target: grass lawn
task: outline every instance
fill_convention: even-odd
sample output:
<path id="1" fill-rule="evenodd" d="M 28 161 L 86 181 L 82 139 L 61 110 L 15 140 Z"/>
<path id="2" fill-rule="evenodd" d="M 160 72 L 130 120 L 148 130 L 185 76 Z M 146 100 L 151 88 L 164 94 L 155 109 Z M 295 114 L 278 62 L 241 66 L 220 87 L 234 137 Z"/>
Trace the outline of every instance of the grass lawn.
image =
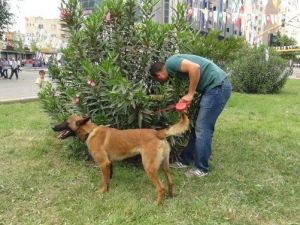
<path id="1" fill-rule="evenodd" d="M 184 176 L 184 171 L 172 171 L 175 185 L 176 196 L 172 199 L 166 199 L 163 205 L 157 206 L 155 202 L 156 194 L 154 187 L 142 169 L 122 163 L 116 163 L 110 191 L 102 196 L 97 196 L 95 192 L 100 183 L 99 169 L 91 162 L 78 159 L 72 155 L 64 142 L 57 140 L 51 129 L 50 121 L 38 102 L 6 104 L 0 105 L 0 169 L 0 224 L 68 224 L 72 225 L 109 224 L 113 225 L 126 224 L 173 225 L 240 224 L 255 224 L 259 225 L 270 224 L 300 224 L 300 80 L 289 80 L 283 91 L 276 95 L 251 95 L 234 93 L 218 122 L 213 144 L 213 154 L 211 162 L 211 173 L 206 177 L 195 179 L 189 179 Z"/>

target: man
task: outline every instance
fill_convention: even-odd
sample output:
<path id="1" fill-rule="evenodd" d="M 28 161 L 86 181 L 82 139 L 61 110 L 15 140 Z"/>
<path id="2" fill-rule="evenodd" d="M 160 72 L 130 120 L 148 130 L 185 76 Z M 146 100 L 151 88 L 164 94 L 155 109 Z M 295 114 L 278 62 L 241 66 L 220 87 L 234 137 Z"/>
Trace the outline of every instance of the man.
<path id="1" fill-rule="evenodd" d="M 5 79 L 8 78 L 8 71 L 9 65 L 7 60 L 2 60 L 2 72 L 1 77 L 4 77 Z"/>
<path id="2" fill-rule="evenodd" d="M 151 75 L 157 80 L 162 83 L 168 80 L 169 77 L 176 76 L 184 80 L 188 80 L 189 86 L 187 94 L 182 97 L 179 102 L 191 103 L 193 99 L 195 92 L 201 93 L 201 97 L 198 115 L 195 123 L 195 127 L 192 131 L 190 139 L 187 148 L 180 154 L 180 161 L 171 164 L 171 167 L 176 168 L 186 168 L 194 159 L 194 167 L 186 173 L 186 177 L 201 177 L 207 175 L 209 170 L 209 166 L 208 162 L 211 155 L 211 150 L 212 138 L 216 121 L 223 109 L 231 94 L 231 85 L 224 71 L 211 61 L 205 58 L 196 55 L 186 54 L 178 54 L 168 58 L 165 63 L 157 62 L 152 65 L 150 71 Z"/>
<path id="3" fill-rule="evenodd" d="M 17 63 L 14 58 L 12 58 L 11 65 L 11 74 L 9 78 L 10 80 L 12 78 L 15 73 L 16 76 L 17 81 L 18 79 L 18 68 Z"/>
<path id="4" fill-rule="evenodd" d="M 2 72 L 4 67 L 4 62 L 0 57 L 0 74 L 2 78 L 4 76 Z"/>

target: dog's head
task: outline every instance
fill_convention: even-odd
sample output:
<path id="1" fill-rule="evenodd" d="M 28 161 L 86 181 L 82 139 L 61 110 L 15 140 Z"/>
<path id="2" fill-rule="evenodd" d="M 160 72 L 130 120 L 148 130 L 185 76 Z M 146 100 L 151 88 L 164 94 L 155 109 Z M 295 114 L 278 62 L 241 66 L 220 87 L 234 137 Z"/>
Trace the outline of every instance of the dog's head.
<path id="1" fill-rule="evenodd" d="M 85 117 L 74 115 L 66 119 L 64 122 L 53 127 L 52 129 L 57 132 L 60 132 L 58 138 L 61 139 L 65 139 L 71 136 L 77 136 L 81 138 L 88 134 L 82 127 L 86 125 L 86 124 L 90 119 L 89 117 Z"/>

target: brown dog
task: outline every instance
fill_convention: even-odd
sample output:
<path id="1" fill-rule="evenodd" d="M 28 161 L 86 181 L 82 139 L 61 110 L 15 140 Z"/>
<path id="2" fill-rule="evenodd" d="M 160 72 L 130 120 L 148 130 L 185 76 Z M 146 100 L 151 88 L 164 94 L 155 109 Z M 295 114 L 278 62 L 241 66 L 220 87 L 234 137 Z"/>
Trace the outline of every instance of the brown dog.
<path id="1" fill-rule="evenodd" d="M 162 202 L 164 191 L 163 185 L 159 179 L 158 171 L 162 163 L 168 184 L 168 193 L 170 197 L 173 197 L 173 183 L 170 172 L 169 165 L 170 146 L 165 137 L 181 134 L 189 128 L 189 119 L 185 113 L 181 113 L 181 118 L 178 123 L 168 128 L 160 130 L 148 129 L 136 129 L 120 130 L 103 126 L 98 126 L 90 121 L 90 118 L 82 118 L 84 117 L 74 115 L 69 117 L 66 121 L 58 125 L 53 128 L 54 131 L 60 131 L 59 138 L 64 139 L 70 136 L 76 136 L 85 141 L 89 152 L 92 157 L 101 170 L 103 175 L 103 184 L 97 191 L 97 193 L 103 193 L 107 191 L 109 186 L 109 181 L 111 173 L 110 167 L 112 161 L 122 160 L 139 154 L 141 155 L 144 168 L 149 177 L 156 187 L 158 193 L 157 200 L 158 205 Z"/>

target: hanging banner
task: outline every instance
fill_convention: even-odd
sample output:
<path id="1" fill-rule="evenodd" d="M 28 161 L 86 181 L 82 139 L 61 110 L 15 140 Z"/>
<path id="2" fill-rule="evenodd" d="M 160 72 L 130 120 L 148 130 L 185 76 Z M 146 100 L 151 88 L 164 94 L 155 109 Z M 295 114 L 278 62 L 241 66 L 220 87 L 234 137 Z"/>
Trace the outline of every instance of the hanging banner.
<path id="1" fill-rule="evenodd" d="M 242 27 L 241 26 L 241 18 L 239 14 L 236 20 L 236 23 L 235 23 L 238 28 Z"/>
<path id="2" fill-rule="evenodd" d="M 226 20 L 226 15 L 227 13 L 226 12 L 222 12 L 223 23 L 226 23 L 227 18 Z"/>
<path id="3" fill-rule="evenodd" d="M 267 3 L 268 5 L 269 0 L 262 0 L 262 4 L 263 8 L 266 7 Z"/>
<path id="4" fill-rule="evenodd" d="M 271 20 L 272 24 L 275 24 L 275 14 L 272 14 L 271 16 Z"/>
<path id="5" fill-rule="evenodd" d="M 194 6 L 193 11 L 193 20 L 198 21 L 198 8 L 195 8 Z"/>
<path id="6" fill-rule="evenodd" d="M 278 9 L 279 1 L 277 0 L 272 0 L 273 5 L 275 9 Z"/>
<path id="7" fill-rule="evenodd" d="M 192 17 L 193 13 L 193 9 L 191 8 L 189 8 L 187 12 L 187 15 L 190 19 Z"/>
<path id="8" fill-rule="evenodd" d="M 226 22 L 228 23 L 232 23 L 232 14 L 230 9 L 227 9 L 226 12 Z"/>
<path id="9" fill-rule="evenodd" d="M 204 18 L 205 22 L 207 21 L 208 17 L 208 9 L 206 8 L 202 9 L 199 10 L 204 14 Z"/>
<path id="10" fill-rule="evenodd" d="M 217 23 L 218 19 L 218 12 L 216 11 L 213 12 L 213 17 L 214 23 Z"/>
<path id="11" fill-rule="evenodd" d="M 271 24 L 272 24 L 272 22 L 271 15 L 265 15 L 265 23 L 266 25 Z"/>
<path id="12" fill-rule="evenodd" d="M 240 15 L 241 14 L 244 14 L 244 6 L 241 6 L 239 10 Z"/>

